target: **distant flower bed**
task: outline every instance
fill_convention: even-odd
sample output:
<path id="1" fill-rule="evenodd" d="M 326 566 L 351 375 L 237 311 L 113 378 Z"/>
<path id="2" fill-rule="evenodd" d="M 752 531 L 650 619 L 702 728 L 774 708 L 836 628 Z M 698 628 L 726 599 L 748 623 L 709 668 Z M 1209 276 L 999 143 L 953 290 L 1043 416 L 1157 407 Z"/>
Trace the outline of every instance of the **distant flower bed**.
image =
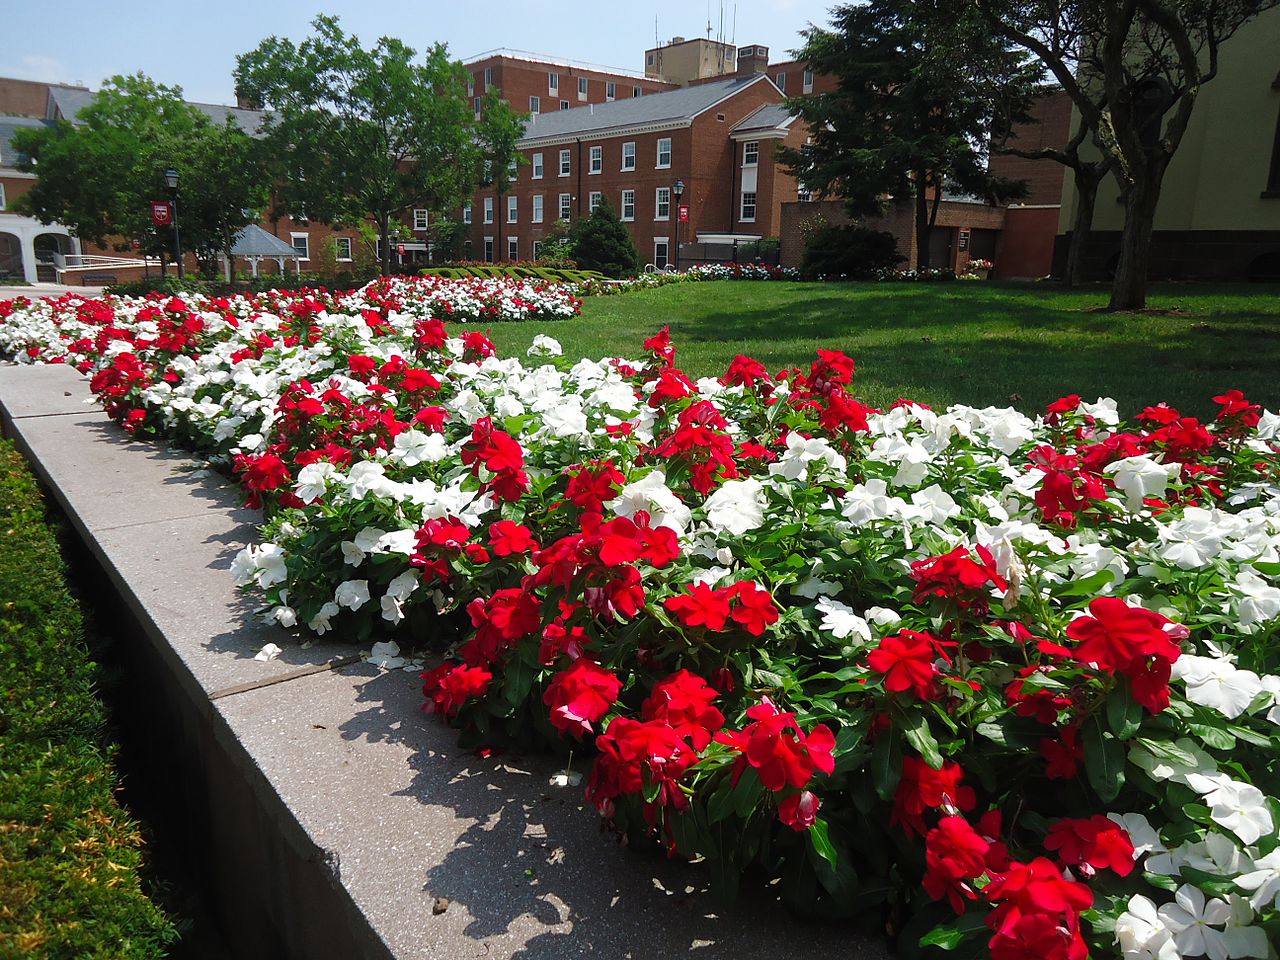
<path id="1" fill-rule="evenodd" d="M 130 430 L 178 439 L 227 466 L 266 515 L 261 542 L 236 558 L 234 576 L 268 601 L 268 620 L 313 634 L 379 641 L 379 662 L 403 666 L 398 644 L 428 644 L 444 661 L 422 674 L 427 709 L 461 728 L 464 746 L 551 747 L 589 764 L 586 796 L 628 841 L 703 860 L 724 894 L 753 873 L 778 877 L 777 892 L 799 911 L 856 918 L 911 950 L 924 943 L 1004 960 L 1271 956 L 1280 922 L 1280 417 L 1227 390 L 1210 424 L 1160 404 L 1122 422 L 1113 402 L 1066 396 L 1035 419 L 1006 408 L 932 410 L 905 400 L 875 411 L 855 399 L 852 358 L 823 350 L 810 367 L 774 373 L 742 356 L 720 377 L 694 380 L 680 370 L 665 330 L 646 341 L 644 359 L 563 362 L 555 341 L 539 336 L 527 362 L 501 358 L 479 331 L 454 332 L 402 294 L 394 308 L 384 292 L 356 310 L 203 311 L 170 300 L 127 326 L 98 322 L 84 357 L 107 412 Z M 4 326 L 46 323 L 42 307 L 7 306 Z M 46 321 L 83 333 L 74 308 Z"/>
<path id="2" fill-rule="evenodd" d="M 579 285 L 583 292 L 589 295 L 604 295 L 622 293 L 683 283 L 719 280 L 782 280 L 797 281 L 801 279 L 799 271 L 793 268 L 751 264 L 711 263 L 693 266 L 687 270 L 643 273 L 635 277 L 618 281 L 589 280 Z"/>

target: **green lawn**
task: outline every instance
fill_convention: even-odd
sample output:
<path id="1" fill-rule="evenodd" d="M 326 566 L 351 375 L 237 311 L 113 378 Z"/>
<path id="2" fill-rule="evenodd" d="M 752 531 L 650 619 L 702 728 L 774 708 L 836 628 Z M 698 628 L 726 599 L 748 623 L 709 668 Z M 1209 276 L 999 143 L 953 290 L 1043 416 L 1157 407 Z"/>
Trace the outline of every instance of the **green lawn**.
<path id="1" fill-rule="evenodd" d="M 559 338 L 567 356 L 639 355 L 643 338 L 669 323 L 682 367 L 692 375 L 719 375 L 735 354 L 748 354 L 775 368 L 807 364 L 818 347 L 842 349 L 857 360 L 856 391 L 867 401 L 881 406 L 902 395 L 938 406 L 953 403 L 1013 405 L 1030 413 L 1065 393 L 1117 398 L 1123 416 L 1162 399 L 1203 417 L 1213 411 L 1212 395 L 1237 387 L 1274 410 L 1280 403 L 1280 290 L 1274 286 L 1155 285 L 1146 315 L 1114 315 L 1096 311 L 1108 298 L 1102 287 L 1066 292 L 1051 286 L 960 281 L 934 284 L 814 283 L 723 281 L 676 285 L 624 295 L 588 298 L 580 318 L 546 325 L 496 324 L 490 334 L 505 355 L 524 351 L 539 332 Z"/>

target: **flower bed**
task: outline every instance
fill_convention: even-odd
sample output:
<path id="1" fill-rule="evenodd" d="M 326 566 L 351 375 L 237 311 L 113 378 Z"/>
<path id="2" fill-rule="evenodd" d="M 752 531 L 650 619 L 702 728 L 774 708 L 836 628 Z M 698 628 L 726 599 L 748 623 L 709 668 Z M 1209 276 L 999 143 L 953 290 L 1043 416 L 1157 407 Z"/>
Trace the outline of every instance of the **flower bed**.
<path id="1" fill-rule="evenodd" d="M 690 381 L 664 333 L 648 340 L 645 360 L 559 363 L 555 341 L 539 337 L 531 364 L 499 358 L 480 332 L 452 336 L 429 311 L 311 312 L 237 320 L 168 303 L 146 334 L 104 326 L 82 358 L 109 413 L 134 432 L 161 432 L 226 464 L 267 514 L 262 543 L 237 557 L 235 576 L 268 599 L 267 618 L 314 633 L 431 644 L 446 660 L 423 675 L 427 709 L 458 725 L 469 747 L 593 748 L 586 795 L 630 842 L 706 859 L 726 895 L 747 875 L 780 876 L 779 893 L 799 910 L 854 918 L 912 951 L 920 943 L 998 958 L 1268 956 L 1280 931 L 1280 682 L 1274 638 L 1280 621 L 1280 419 L 1230 390 L 1210 425 L 1157 405 L 1122 423 L 1113 403 L 1065 397 L 1036 420 L 1007 409 L 866 408 L 852 396 L 853 360 L 825 350 L 807 371 L 770 372 L 740 356 L 722 378 Z M 384 663 L 401 664 L 398 649 L 379 647 Z"/>

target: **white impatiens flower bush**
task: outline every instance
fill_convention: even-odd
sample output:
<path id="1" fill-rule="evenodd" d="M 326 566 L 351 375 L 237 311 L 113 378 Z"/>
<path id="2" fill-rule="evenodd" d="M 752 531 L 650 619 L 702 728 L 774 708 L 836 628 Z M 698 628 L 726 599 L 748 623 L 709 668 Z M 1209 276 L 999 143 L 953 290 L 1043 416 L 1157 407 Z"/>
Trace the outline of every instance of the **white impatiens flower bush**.
<path id="1" fill-rule="evenodd" d="M 866 408 L 852 395 L 853 360 L 824 350 L 809 370 L 774 375 L 742 356 L 721 377 L 694 381 L 679 370 L 665 332 L 649 339 L 642 360 L 567 361 L 551 338 L 539 335 L 525 360 L 498 357 L 484 334 L 452 330 L 440 321 L 469 297 L 435 286 L 366 292 L 348 305 L 281 295 L 267 304 L 97 301 L 0 305 L 0 341 L 13 359 L 71 359 L 92 374 L 95 393 L 124 428 L 191 446 L 234 475 L 265 514 L 261 541 L 235 559 L 233 576 L 266 601 L 264 617 L 306 635 L 339 636 L 371 645 L 373 661 L 393 670 L 432 657 L 423 685 L 429 710 L 461 727 L 464 744 L 594 748 L 586 795 L 628 840 L 703 861 L 726 896 L 744 876 L 774 875 L 792 907 L 889 932 L 903 946 L 1019 960 L 1273 957 L 1280 934 L 1280 500 L 1277 418 L 1228 390 L 1208 425 L 1161 404 L 1123 422 L 1113 402 L 1066 396 L 1034 419 L 1011 409 Z"/>

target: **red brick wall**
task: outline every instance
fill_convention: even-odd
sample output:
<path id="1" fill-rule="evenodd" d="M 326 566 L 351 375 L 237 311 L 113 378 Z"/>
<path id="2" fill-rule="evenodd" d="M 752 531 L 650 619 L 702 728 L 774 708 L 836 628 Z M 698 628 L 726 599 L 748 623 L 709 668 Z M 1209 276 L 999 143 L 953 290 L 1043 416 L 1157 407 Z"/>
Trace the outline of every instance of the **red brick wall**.
<path id="1" fill-rule="evenodd" d="M 0 114 L 42 118 L 46 116 L 47 111 L 49 83 L 6 78 L 0 78 Z"/>
<path id="2" fill-rule="evenodd" d="M 770 64 L 767 71 L 767 76 L 776 83 L 779 74 L 785 74 L 785 95 L 791 97 L 804 95 L 803 82 L 803 73 L 809 67 L 802 61 L 793 60 Z M 813 88 L 809 93 L 813 94 L 831 92 L 838 88 L 838 80 L 834 76 L 815 72 L 813 79 Z"/>
<path id="3" fill-rule="evenodd" d="M 587 69 L 561 64 L 526 61 L 506 56 L 495 56 L 466 65 L 474 81 L 474 96 L 483 96 L 486 91 L 484 80 L 485 68 L 491 69 L 493 84 L 516 112 L 530 111 L 530 96 L 540 97 L 540 112 L 554 112 L 560 109 L 560 100 L 567 101 L 571 108 L 586 104 L 607 102 L 607 81 L 616 83 L 616 100 L 631 98 L 635 87 L 639 86 L 644 94 L 674 89 L 676 85 L 656 80 Z M 588 81 L 587 100 L 578 100 L 578 79 L 585 76 Z M 548 74 L 553 72 L 559 75 L 558 95 L 550 94 Z"/>
<path id="4" fill-rule="evenodd" d="M 1022 124 L 1015 127 L 1009 146 L 1022 150 L 1036 150 L 1049 147 L 1058 148 L 1065 146 L 1070 137 L 1072 101 L 1064 91 L 1058 91 L 1039 98 L 1033 105 L 1031 114 L 1038 122 Z M 1029 205 L 1061 204 L 1066 167 L 1049 159 L 1032 160 L 993 152 L 989 166 L 991 172 L 1000 176 L 1028 182 L 1029 194 L 1019 202 Z"/>
<path id="5" fill-rule="evenodd" d="M 18 177 L 11 177 L 0 175 L 0 185 L 3 185 L 5 198 L 5 208 L 6 212 L 12 212 L 14 200 L 34 187 L 36 180 Z"/>

